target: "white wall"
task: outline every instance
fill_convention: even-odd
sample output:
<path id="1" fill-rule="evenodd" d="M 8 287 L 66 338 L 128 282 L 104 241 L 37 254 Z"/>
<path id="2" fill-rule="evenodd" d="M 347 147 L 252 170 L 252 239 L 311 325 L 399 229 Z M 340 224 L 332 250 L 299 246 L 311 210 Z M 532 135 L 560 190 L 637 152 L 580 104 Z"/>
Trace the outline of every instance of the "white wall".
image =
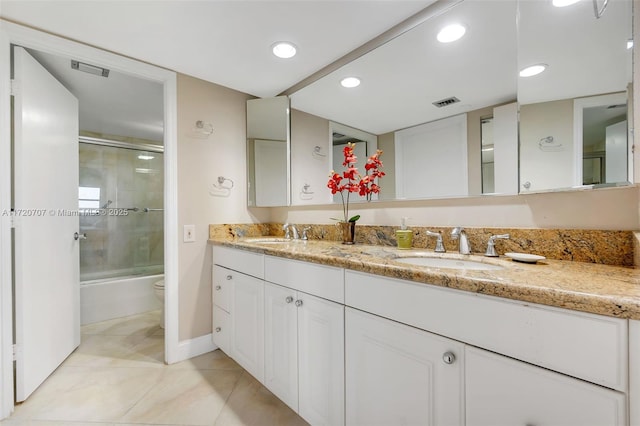
<path id="1" fill-rule="evenodd" d="M 212 223 L 247 223 L 269 221 L 269 209 L 256 209 L 249 211 L 247 207 L 246 150 L 246 122 L 245 115 L 246 101 L 251 96 L 221 86 L 183 75 L 178 75 L 178 217 L 180 237 L 179 258 L 179 339 L 182 341 L 211 333 L 211 247 L 207 244 L 208 234 L 208 225 Z M 220 175 L 233 180 L 234 186 L 227 197 L 214 197 L 209 194 L 209 189 Z M 214 124 L 214 133 L 205 139 L 193 137 L 192 129 L 198 120 Z M 193 224 L 196 228 L 196 241 L 192 243 L 182 243 L 182 229 L 185 224 Z"/>
<path id="2" fill-rule="evenodd" d="M 640 223 L 638 215 L 639 191 L 638 186 L 626 187 L 584 191 L 532 194 L 512 196 L 492 196 L 434 200 L 382 202 L 365 203 L 353 205 L 350 210 L 352 215 L 358 214 L 362 215 L 359 224 L 399 226 L 401 217 L 410 217 L 411 226 L 455 226 L 488 227 L 589 229 L 614 230 L 640 230 Z M 274 208 L 270 219 L 276 222 L 333 224 L 330 219 L 340 212 L 339 205 L 326 205 L 314 209 Z"/>

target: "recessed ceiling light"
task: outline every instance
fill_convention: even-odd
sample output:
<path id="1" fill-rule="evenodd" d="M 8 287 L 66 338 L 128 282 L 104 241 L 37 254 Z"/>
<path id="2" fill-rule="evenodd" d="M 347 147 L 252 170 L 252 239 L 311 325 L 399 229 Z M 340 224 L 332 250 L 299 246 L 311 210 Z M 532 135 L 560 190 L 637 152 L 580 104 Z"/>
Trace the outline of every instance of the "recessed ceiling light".
<path id="1" fill-rule="evenodd" d="M 297 50 L 295 45 L 289 42 L 280 41 L 282 42 L 277 42 L 272 45 L 272 51 L 274 55 L 280 58 L 287 59 L 292 57 L 296 55 Z"/>
<path id="2" fill-rule="evenodd" d="M 581 0 L 552 0 L 552 2 L 553 6 L 558 7 L 564 7 L 569 6 L 576 3 Z"/>
<path id="3" fill-rule="evenodd" d="M 547 66 L 546 64 L 537 64 L 525 68 L 521 70 L 519 74 L 521 78 L 522 77 L 529 77 L 534 76 L 541 73 L 546 70 Z"/>
<path id="4" fill-rule="evenodd" d="M 346 88 L 353 88 L 358 86 L 361 82 L 359 78 L 355 77 L 347 77 L 341 80 L 341 85 Z"/>
<path id="5" fill-rule="evenodd" d="M 459 24 L 452 24 L 445 27 L 439 32 L 437 36 L 437 40 L 443 43 L 447 43 L 455 41 L 461 38 L 465 33 L 466 29 L 463 25 Z"/>

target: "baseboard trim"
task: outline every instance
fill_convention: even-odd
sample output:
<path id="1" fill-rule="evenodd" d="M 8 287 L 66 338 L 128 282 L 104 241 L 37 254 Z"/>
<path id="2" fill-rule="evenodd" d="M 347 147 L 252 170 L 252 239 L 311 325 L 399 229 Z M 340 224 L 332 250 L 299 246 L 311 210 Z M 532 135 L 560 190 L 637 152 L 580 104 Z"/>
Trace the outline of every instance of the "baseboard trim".
<path id="1" fill-rule="evenodd" d="M 200 336 L 192 339 L 181 341 L 179 342 L 176 357 L 172 362 L 178 362 L 192 358 L 208 352 L 214 351 L 218 348 L 213 342 L 211 333 L 206 335 Z"/>

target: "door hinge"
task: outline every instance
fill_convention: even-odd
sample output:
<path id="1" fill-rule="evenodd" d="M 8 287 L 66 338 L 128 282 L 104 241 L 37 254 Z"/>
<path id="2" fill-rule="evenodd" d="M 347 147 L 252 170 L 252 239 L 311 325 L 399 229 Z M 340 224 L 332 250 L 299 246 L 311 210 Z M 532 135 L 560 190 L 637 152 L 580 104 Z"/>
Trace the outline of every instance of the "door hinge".
<path id="1" fill-rule="evenodd" d="M 21 355 L 21 351 L 17 344 L 13 344 L 12 347 L 12 351 L 13 361 L 17 361 L 17 360 Z"/>

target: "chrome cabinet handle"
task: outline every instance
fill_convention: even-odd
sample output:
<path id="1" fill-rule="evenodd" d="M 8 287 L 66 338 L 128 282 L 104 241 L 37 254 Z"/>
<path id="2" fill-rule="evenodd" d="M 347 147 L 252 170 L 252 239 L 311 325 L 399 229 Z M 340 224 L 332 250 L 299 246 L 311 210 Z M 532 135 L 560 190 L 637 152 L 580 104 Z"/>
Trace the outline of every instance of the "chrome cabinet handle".
<path id="1" fill-rule="evenodd" d="M 288 303 L 292 303 L 294 299 L 293 298 L 292 296 L 288 296 L 287 298 L 286 296 L 285 302 Z"/>
<path id="2" fill-rule="evenodd" d="M 227 275 L 226 278 L 228 280 L 232 280 L 232 275 Z"/>
<path id="3" fill-rule="evenodd" d="M 219 285 L 215 286 L 215 290 L 219 291 L 220 289 L 221 291 L 221 287 L 222 286 Z"/>
<path id="4" fill-rule="evenodd" d="M 221 333 L 221 327 L 217 327 L 216 326 L 215 331 L 219 333 L 220 331 Z"/>
<path id="5" fill-rule="evenodd" d="M 443 354 L 443 361 L 447 364 L 452 364 L 454 363 L 456 359 L 455 354 L 449 351 Z"/>
<path id="6" fill-rule="evenodd" d="M 295 306 L 297 307 L 301 307 L 303 305 L 303 301 L 301 300 L 296 300 L 295 302 Z"/>

